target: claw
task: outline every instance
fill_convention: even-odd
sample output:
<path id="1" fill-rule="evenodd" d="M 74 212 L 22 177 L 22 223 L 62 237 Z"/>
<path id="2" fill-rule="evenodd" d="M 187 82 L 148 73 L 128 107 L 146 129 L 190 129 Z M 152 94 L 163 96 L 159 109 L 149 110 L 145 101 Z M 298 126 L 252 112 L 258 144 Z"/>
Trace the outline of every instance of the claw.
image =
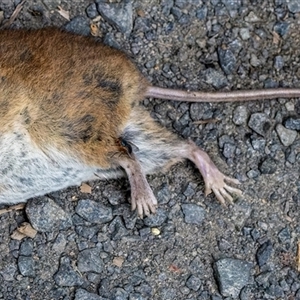
<path id="1" fill-rule="evenodd" d="M 229 192 L 235 194 L 239 195 L 240 197 L 243 193 L 240 189 L 234 188 L 225 184 L 224 188 Z"/>
<path id="2" fill-rule="evenodd" d="M 221 188 L 220 191 L 224 198 L 228 200 L 230 203 L 231 204 L 233 203 L 233 199 L 231 195 L 225 190 L 226 184 L 225 187 Z"/>
<path id="3" fill-rule="evenodd" d="M 237 179 L 226 176 L 224 176 L 224 179 L 229 182 L 237 185 L 242 183 Z"/>
<path id="4" fill-rule="evenodd" d="M 221 194 L 219 190 L 220 189 L 214 188 L 212 188 L 213 191 L 216 197 L 221 204 L 225 207 L 227 207 L 225 200 Z"/>

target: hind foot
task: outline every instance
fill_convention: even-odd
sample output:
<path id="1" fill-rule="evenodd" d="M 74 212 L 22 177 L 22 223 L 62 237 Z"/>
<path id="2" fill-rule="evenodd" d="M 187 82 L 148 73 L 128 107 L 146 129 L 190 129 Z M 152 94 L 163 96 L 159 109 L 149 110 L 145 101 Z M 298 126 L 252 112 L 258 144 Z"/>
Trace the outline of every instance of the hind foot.
<path id="1" fill-rule="evenodd" d="M 148 216 L 151 213 L 155 213 L 157 205 L 157 200 L 153 193 L 152 189 L 151 189 L 139 162 L 135 159 L 132 154 L 130 159 L 129 157 L 120 158 L 119 164 L 125 171 L 128 177 L 130 183 L 131 189 L 131 206 L 132 210 L 137 209 L 138 216 L 142 219 L 144 215 Z"/>
<path id="2" fill-rule="evenodd" d="M 188 147 L 184 151 L 183 155 L 190 160 L 193 161 L 200 171 L 203 177 L 205 184 L 205 196 L 213 192 L 222 205 L 226 206 L 226 200 L 233 204 L 233 198 L 231 194 L 242 195 L 242 191 L 227 184 L 226 181 L 230 184 L 241 184 L 237 179 L 234 179 L 225 175 L 221 172 L 218 169 L 209 157 L 207 153 L 203 151 L 199 148 L 194 143 L 190 141 Z"/>

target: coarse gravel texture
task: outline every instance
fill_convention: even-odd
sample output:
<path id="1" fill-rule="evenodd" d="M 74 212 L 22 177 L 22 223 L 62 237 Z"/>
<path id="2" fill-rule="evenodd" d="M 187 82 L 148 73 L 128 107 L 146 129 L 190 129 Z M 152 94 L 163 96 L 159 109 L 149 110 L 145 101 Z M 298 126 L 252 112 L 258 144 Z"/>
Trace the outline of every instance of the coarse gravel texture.
<path id="1" fill-rule="evenodd" d="M 101 300 L 191 299 L 196 300 L 245 299 L 300 299 L 300 275 L 297 269 L 297 244 L 300 238 L 299 210 L 300 206 L 300 127 L 300 99 L 285 99 L 219 104 L 195 104 L 147 99 L 143 103 L 151 115 L 170 130 L 192 140 L 205 149 L 223 172 L 242 181 L 243 196 L 235 199 L 235 203 L 224 209 L 212 194 L 205 198 L 203 182 L 199 173 L 190 161 L 173 167 L 168 173 L 149 176 L 148 180 L 159 202 L 157 214 L 141 220 L 131 211 L 128 203 L 129 185 L 126 179 L 90 182 L 92 193 L 81 193 L 78 187 L 71 188 L 32 200 L 25 210 L 7 213 L 0 216 L 0 299 L 48 300 L 52 299 Z M 202 0 L 95 1 L 27 0 L 11 28 L 35 28 L 54 26 L 85 35 L 90 34 L 90 23 L 97 29 L 103 41 L 126 52 L 152 84 L 165 87 L 207 91 L 287 87 L 300 87 L 300 5 L 298 0 Z M 38 231 L 36 238 L 12 239 L 10 234 L 25 221 L 30 221 Z M 0 0 L 0 6 L 4 19 L 8 19 L 19 1 Z M 70 22 L 61 16 L 57 10 L 58 6 L 70 13 Z"/>

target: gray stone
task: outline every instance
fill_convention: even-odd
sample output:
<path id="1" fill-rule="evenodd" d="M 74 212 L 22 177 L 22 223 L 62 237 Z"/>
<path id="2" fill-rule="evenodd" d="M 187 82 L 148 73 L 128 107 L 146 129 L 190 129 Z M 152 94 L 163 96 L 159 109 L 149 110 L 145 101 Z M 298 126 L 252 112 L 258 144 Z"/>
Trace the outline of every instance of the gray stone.
<path id="1" fill-rule="evenodd" d="M 228 82 L 225 76 L 221 72 L 216 70 L 212 68 L 208 68 L 202 72 L 203 74 L 203 80 L 208 84 L 209 84 L 218 89 L 220 89 L 224 87 L 228 84 Z"/>
<path id="2" fill-rule="evenodd" d="M 273 248 L 272 244 L 270 240 L 268 240 L 268 241 L 261 245 L 258 249 L 256 253 L 256 256 L 258 264 L 260 267 L 264 265 L 267 262 L 271 255 L 273 250 Z"/>
<path id="3" fill-rule="evenodd" d="M 45 197 L 38 197 L 40 198 L 35 198 L 29 201 L 26 206 L 26 213 L 29 220 L 31 224 L 37 231 L 44 232 L 52 231 L 60 229 L 65 229 L 72 226 L 71 216 L 62 209 L 62 208 L 49 198 Z"/>
<path id="4" fill-rule="evenodd" d="M 199 275 L 199 276 L 205 272 L 205 268 L 203 262 L 199 256 L 196 256 L 191 262 L 189 265 L 189 269 L 191 272 L 191 273 Z"/>
<path id="5" fill-rule="evenodd" d="M 141 294 L 137 293 L 134 293 L 129 295 L 129 300 L 145 300 L 148 298 L 143 297 Z"/>
<path id="6" fill-rule="evenodd" d="M 248 178 L 252 178 L 252 179 L 256 178 L 261 174 L 256 170 L 249 170 L 247 173 Z"/>
<path id="7" fill-rule="evenodd" d="M 75 229 L 77 234 L 82 237 L 88 240 L 92 240 L 93 237 L 96 236 L 96 235 L 100 229 L 100 225 L 89 226 L 85 226 L 78 225 Z"/>
<path id="8" fill-rule="evenodd" d="M 278 55 L 279 56 L 275 56 L 274 61 L 274 68 L 277 70 L 279 70 L 283 68 L 284 66 L 284 60 L 282 56 Z"/>
<path id="9" fill-rule="evenodd" d="M 103 271 L 104 265 L 103 261 L 100 256 L 101 250 L 97 248 L 93 248 L 91 249 L 86 249 L 80 252 L 78 256 L 78 261 L 77 265 L 80 272 L 91 272 L 100 273 Z"/>
<path id="10" fill-rule="evenodd" d="M 67 242 L 64 234 L 60 233 L 59 233 L 56 238 L 54 242 L 53 243 L 52 247 L 53 251 L 57 253 L 61 253 L 65 250 L 66 244 Z"/>
<path id="11" fill-rule="evenodd" d="M 82 278 L 79 274 L 80 273 L 75 272 L 73 268 L 71 267 L 70 260 L 69 258 L 65 256 L 61 258 L 60 262 L 60 266 L 58 272 L 53 276 L 54 280 L 58 286 L 64 286 L 68 287 L 75 286 L 79 286 L 83 285 L 85 281 Z"/>
<path id="12" fill-rule="evenodd" d="M 144 224 L 149 227 L 153 227 L 160 226 L 165 222 L 167 218 L 167 214 L 165 210 L 159 208 L 158 210 L 157 208 L 156 214 L 149 215 L 148 217 L 144 219 Z"/>
<path id="13" fill-rule="evenodd" d="M 287 129 L 296 130 L 300 131 L 300 117 L 291 117 L 287 118 L 284 122 L 284 125 Z"/>
<path id="14" fill-rule="evenodd" d="M 87 36 L 90 35 L 90 20 L 85 16 L 76 16 L 65 25 L 64 28 L 66 31 L 71 32 L 76 34 L 81 35 Z"/>
<path id="15" fill-rule="evenodd" d="M 8 263 L 10 264 L 6 264 L 0 271 L 0 274 L 2 277 L 4 281 L 13 281 L 15 280 L 14 276 L 17 270 L 16 264 L 14 263 Z"/>
<path id="16" fill-rule="evenodd" d="M 112 238 L 112 240 L 119 240 L 123 237 L 124 237 L 128 235 L 128 231 L 125 227 L 123 222 L 120 217 L 117 217 L 110 223 L 109 228 L 110 232 L 112 232 L 111 236 Z"/>
<path id="17" fill-rule="evenodd" d="M 286 227 L 282 229 L 278 234 L 278 240 L 282 243 L 286 243 L 290 244 L 291 240 L 291 235 L 290 231 L 288 227 Z"/>
<path id="18" fill-rule="evenodd" d="M 253 67 L 257 67 L 260 66 L 261 62 L 258 58 L 254 53 L 252 53 L 250 59 L 250 63 Z"/>
<path id="19" fill-rule="evenodd" d="M 218 54 L 220 65 L 222 69 L 227 75 L 232 73 L 235 71 L 236 67 L 236 62 L 237 62 L 236 58 L 234 54 L 230 49 L 226 49 L 218 48 Z"/>
<path id="20" fill-rule="evenodd" d="M 160 4 L 162 7 L 162 13 L 167 16 L 170 14 L 170 11 L 174 4 L 174 1 L 172 0 L 162 0 L 160 3 Z"/>
<path id="21" fill-rule="evenodd" d="M 274 31 L 280 35 L 282 37 L 286 35 L 288 33 L 290 25 L 288 25 L 290 24 L 284 21 L 280 21 L 278 22 L 274 25 Z"/>
<path id="22" fill-rule="evenodd" d="M 234 141 L 233 137 L 232 137 L 228 135 L 221 135 L 223 136 L 219 137 L 218 142 L 220 148 L 224 148 L 225 144 L 233 144 L 233 145 L 235 144 Z"/>
<path id="23" fill-rule="evenodd" d="M 241 28 L 240 31 L 240 35 L 243 41 L 244 40 L 248 40 L 251 36 L 248 28 Z"/>
<path id="24" fill-rule="evenodd" d="M 80 288 L 81 289 L 77 289 L 76 292 L 75 296 L 75 300 L 103 300 L 106 298 L 101 297 L 96 294 L 90 293 L 85 290 Z"/>
<path id="25" fill-rule="evenodd" d="M 89 222 L 99 224 L 106 223 L 112 220 L 113 218 L 112 212 L 112 208 L 106 206 L 102 204 L 95 201 L 90 200 L 86 199 L 88 200 L 80 200 L 77 205 L 75 210 L 77 214 Z"/>
<path id="26" fill-rule="evenodd" d="M 255 277 L 255 281 L 260 285 L 264 287 L 264 288 L 268 286 L 269 284 L 269 279 L 272 275 L 272 273 L 270 272 L 265 272 L 261 273 L 257 276 Z"/>
<path id="27" fill-rule="evenodd" d="M 259 166 L 259 170 L 260 170 L 262 174 L 274 174 L 276 172 L 278 163 L 277 162 L 276 160 L 270 157 L 269 157 L 264 160 L 263 161 Z"/>
<path id="28" fill-rule="evenodd" d="M 297 136 L 297 131 L 296 131 L 289 129 L 285 128 L 283 125 L 279 124 L 276 127 L 276 131 L 280 139 L 280 140 L 284 146 L 288 146 L 292 145 L 295 140 Z"/>
<path id="29" fill-rule="evenodd" d="M 182 15 L 182 10 L 180 8 L 176 7 L 172 7 L 171 10 L 172 15 L 174 16 L 176 20 L 179 20 Z"/>
<path id="30" fill-rule="evenodd" d="M 19 254 L 25 256 L 31 256 L 33 251 L 33 243 L 32 239 L 28 239 L 30 238 L 23 240 L 22 244 L 21 242 L 20 250 Z"/>
<path id="31" fill-rule="evenodd" d="M 113 185 L 107 185 L 104 190 L 103 192 L 103 196 L 108 200 L 110 204 L 115 205 L 117 205 L 121 203 L 124 198 L 124 196 L 120 190 L 116 189 L 117 188 Z"/>
<path id="32" fill-rule="evenodd" d="M 189 182 L 186 188 L 184 192 L 183 190 L 183 194 L 187 197 L 189 198 L 191 197 L 195 194 L 195 190 L 197 187 L 198 186 L 194 184 L 190 182 L 190 184 Z"/>
<path id="33" fill-rule="evenodd" d="M 271 121 L 266 114 L 262 113 L 255 113 L 251 115 L 251 116 L 248 123 L 248 126 L 256 132 L 264 137 L 269 135 L 270 131 L 271 131 L 272 125 Z"/>
<path id="34" fill-rule="evenodd" d="M 121 288 L 115 288 L 112 293 L 112 300 L 127 300 L 129 295 L 128 296 L 128 292 Z"/>
<path id="35" fill-rule="evenodd" d="M 184 9 L 186 7 L 187 3 L 187 1 L 185 0 L 175 0 L 174 3 L 176 6 L 182 9 Z"/>
<path id="36" fill-rule="evenodd" d="M 252 136 L 251 139 L 251 144 L 254 150 L 260 151 L 264 151 L 266 144 L 266 140 L 264 138 L 260 137 Z"/>
<path id="37" fill-rule="evenodd" d="M 235 152 L 236 148 L 236 146 L 234 144 L 230 143 L 225 143 L 223 149 L 223 154 L 225 158 L 230 158 L 234 157 Z"/>
<path id="38" fill-rule="evenodd" d="M 251 268 L 252 268 L 252 264 L 246 261 L 236 259 L 228 258 L 223 259 L 219 260 L 215 263 L 216 275 L 219 287 L 221 294 L 225 297 L 231 297 L 235 299 L 238 298 L 239 294 L 243 287 L 247 285 L 249 281 Z"/>
<path id="39" fill-rule="evenodd" d="M 20 255 L 18 259 L 18 267 L 20 272 L 23 276 L 34 277 L 35 277 L 36 273 L 35 272 L 35 262 L 33 258 L 28 256 L 24 256 Z"/>
<path id="40" fill-rule="evenodd" d="M 245 21 L 250 23 L 254 23 L 260 21 L 259 17 L 257 17 L 257 15 L 252 11 L 245 17 Z"/>
<path id="41" fill-rule="evenodd" d="M 146 283 L 141 283 L 139 286 L 135 287 L 135 291 L 143 295 L 149 296 L 148 297 L 152 295 L 152 289 L 150 285 Z"/>
<path id="42" fill-rule="evenodd" d="M 92 19 L 93 19 L 99 15 L 98 10 L 97 12 L 97 7 L 95 3 L 91 3 L 86 9 L 86 13 L 89 18 Z"/>
<path id="43" fill-rule="evenodd" d="M 133 25 L 132 12 L 132 4 L 131 0 L 125 0 L 120 3 L 106 3 L 102 1 L 97 1 L 97 8 L 99 12 L 106 21 L 117 28 L 119 31 L 129 36 L 132 30 Z"/>
<path id="44" fill-rule="evenodd" d="M 300 4 L 299 0 L 287 0 L 287 6 L 290 12 L 295 13 L 299 13 L 300 11 Z"/>
<path id="45" fill-rule="evenodd" d="M 210 103 L 191 103 L 190 108 L 190 116 L 193 121 L 203 120 L 210 119 L 213 117 L 213 111 Z"/>
<path id="46" fill-rule="evenodd" d="M 200 20 L 205 20 L 207 16 L 208 9 L 206 5 L 203 5 L 203 6 L 197 9 L 196 12 L 196 17 Z"/>
<path id="47" fill-rule="evenodd" d="M 190 289 L 194 291 L 198 291 L 201 285 L 201 279 L 194 275 L 192 275 L 187 279 L 186 284 L 186 286 Z"/>
<path id="48" fill-rule="evenodd" d="M 205 210 L 201 207 L 199 205 L 193 204 L 184 204 L 183 203 L 182 208 L 184 215 L 184 221 L 189 224 L 196 224 L 200 225 L 205 220 L 206 214 Z"/>

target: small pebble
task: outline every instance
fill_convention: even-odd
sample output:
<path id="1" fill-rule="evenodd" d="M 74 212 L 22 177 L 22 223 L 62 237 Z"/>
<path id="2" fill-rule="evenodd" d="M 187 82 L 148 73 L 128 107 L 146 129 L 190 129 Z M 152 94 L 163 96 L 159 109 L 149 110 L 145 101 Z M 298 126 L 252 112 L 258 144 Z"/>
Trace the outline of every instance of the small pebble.
<path id="1" fill-rule="evenodd" d="M 97 3 L 97 8 L 99 12 L 106 21 L 116 27 L 119 31 L 123 33 L 127 36 L 129 36 L 132 30 L 133 24 L 133 15 L 132 2 L 130 1 L 123 1 L 119 3 L 108 3 L 104 2 L 100 1 L 102 2 Z"/>
<path id="2" fill-rule="evenodd" d="M 65 229 L 71 226 L 72 222 L 71 218 L 65 210 L 64 210 L 51 199 L 46 197 L 38 197 L 40 198 L 35 198 L 29 201 L 26 206 L 26 213 L 29 220 L 33 228 L 41 232 L 45 232 L 52 231 L 60 229 Z"/>
<path id="3" fill-rule="evenodd" d="M 269 239 L 268 241 L 261 245 L 258 249 L 256 253 L 256 256 L 258 264 L 261 268 L 264 264 L 266 264 L 271 255 L 273 251 L 273 247 L 271 242 Z"/>
<path id="4" fill-rule="evenodd" d="M 18 259 L 18 267 L 20 272 L 23 276 L 34 277 L 35 277 L 36 273 L 35 272 L 35 262 L 33 258 L 28 256 L 24 256 L 20 255 Z"/>
<path id="5" fill-rule="evenodd" d="M 300 2 L 297 0 L 288 0 L 287 2 L 287 6 L 290 12 L 295 13 L 293 14 L 298 13 L 300 12 Z"/>
<path id="6" fill-rule="evenodd" d="M 276 131 L 280 139 L 280 140 L 284 146 L 288 146 L 292 145 L 295 140 L 297 136 L 297 131 L 296 131 L 289 129 L 285 128 L 283 125 L 279 124 L 276 127 Z"/>
<path id="7" fill-rule="evenodd" d="M 182 204 L 182 210 L 184 214 L 184 221 L 189 224 L 196 224 L 200 225 L 202 224 L 206 217 L 206 213 L 204 209 L 198 205 L 194 204 Z"/>
<path id="8" fill-rule="evenodd" d="M 248 124 L 249 127 L 259 134 L 265 137 L 266 136 L 268 136 L 271 130 L 272 126 L 271 120 L 270 120 L 266 114 L 262 113 L 255 113 L 250 116 L 250 118 Z"/>
<path id="9" fill-rule="evenodd" d="M 79 272 L 90 272 L 101 273 L 104 267 L 104 263 L 102 259 L 100 258 L 100 254 L 101 250 L 98 248 L 93 248 L 89 249 L 86 249 L 80 252 L 78 256 L 78 260 L 77 264 Z"/>
<path id="10" fill-rule="evenodd" d="M 277 162 L 276 160 L 270 157 L 268 157 L 260 164 L 259 169 L 260 170 L 262 174 L 274 174 L 276 172 L 278 163 Z"/>
<path id="11" fill-rule="evenodd" d="M 104 300 L 104 299 L 96 294 L 90 293 L 83 289 L 77 289 L 76 292 L 75 296 L 75 300 Z"/>
<path id="12" fill-rule="evenodd" d="M 157 208 L 156 214 L 152 214 L 147 217 L 143 220 L 144 224 L 149 227 L 157 227 L 162 225 L 167 219 L 167 214 L 165 210 L 159 208 L 158 210 Z"/>
<path id="13" fill-rule="evenodd" d="M 287 118 L 284 122 L 285 129 L 286 128 L 288 129 L 300 131 L 300 117 L 291 117 Z"/>
<path id="14" fill-rule="evenodd" d="M 79 273 L 74 270 L 71 266 L 71 262 L 69 258 L 65 256 L 63 256 L 60 260 L 60 264 L 58 272 L 53 276 L 55 283 L 59 286 L 71 287 L 74 286 L 80 286 L 84 284 L 84 280 L 83 279 L 79 274 Z"/>
<path id="15" fill-rule="evenodd" d="M 186 284 L 186 286 L 190 289 L 194 291 L 198 291 L 201 285 L 201 279 L 194 275 L 192 275 L 187 279 Z"/>
<path id="16" fill-rule="evenodd" d="M 216 275 L 220 292 L 225 297 L 231 297 L 237 299 L 240 293 L 241 289 L 249 283 L 250 277 L 250 272 L 252 268 L 252 264 L 246 261 L 241 260 L 237 259 L 228 258 L 224 258 L 217 261 L 215 264 Z"/>
<path id="17" fill-rule="evenodd" d="M 227 49 L 225 50 L 220 47 L 218 49 L 218 54 L 220 65 L 226 75 L 230 74 L 234 72 L 236 68 L 236 65 L 237 61 L 235 56 L 233 52 L 229 49 Z"/>
<path id="18" fill-rule="evenodd" d="M 104 205 L 98 202 L 91 200 L 86 199 L 88 200 L 79 200 L 75 210 L 77 214 L 86 220 L 92 223 L 100 224 L 109 222 L 113 219 L 112 210 L 111 208 Z"/>
<path id="19" fill-rule="evenodd" d="M 160 235 L 161 232 L 160 231 L 158 228 L 151 228 L 151 231 L 152 235 L 156 236 Z"/>

